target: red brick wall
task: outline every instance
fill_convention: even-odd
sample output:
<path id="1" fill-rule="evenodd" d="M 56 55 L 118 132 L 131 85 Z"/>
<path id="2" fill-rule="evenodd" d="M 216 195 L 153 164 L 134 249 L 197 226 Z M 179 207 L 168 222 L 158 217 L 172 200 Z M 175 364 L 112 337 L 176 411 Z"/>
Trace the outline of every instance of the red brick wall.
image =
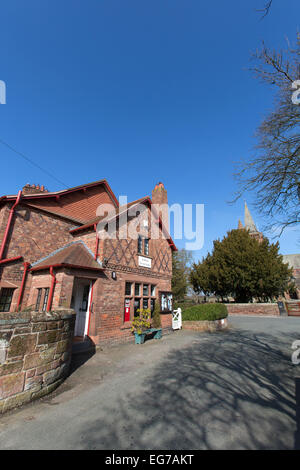
<path id="1" fill-rule="evenodd" d="M 159 291 L 171 291 L 171 284 L 170 280 L 165 280 L 155 277 L 143 276 L 132 273 L 124 273 L 117 270 L 117 280 L 111 279 L 111 271 L 107 270 L 100 279 L 95 282 L 93 293 L 93 300 L 94 306 L 90 326 L 90 334 L 97 343 L 101 344 L 130 341 L 135 340 L 130 330 L 131 326 L 131 322 L 124 324 L 125 285 L 126 281 L 134 283 L 135 282 L 153 284 L 156 286 L 156 301 L 159 301 Z M 172 314 L 162 314 L 161 316 L 163 329 L 165 333 L 171 329 L 172 321 Z M 134 311 L 134 290 L 132 290 L 131 305 L 131 320 L 133 319 Z"/>
<path id="2" fill-rule="evenodd" d="M 46 256 L 57 249 L 72 241 L 73 237 L 69 233 L 70 228 L 74 226 L 74 224 L 65 220 L 45 214 L 33 209 L 21 205 L 16 208 L 14 215 L 10 232 L 7 242 L 7 247 L 4 253 L 5 258 L 10 258 L 22 256 L 23 260 L 7 264 L 0 268 L 1 279 L 6 280 L 13 281 L 16 285 L 20 286 L 23 274 L 24 268 L 23 262 L 27 262 L 32 263 Z M 22 306 L 32 305 L 29 296 L 31 280 L 31 275 L 28 273 L 27 280 L 22 302 Z M 2 224 L 0 219 L 0 235 L 3 236 L 8 220 L 9 208 L 5 206 L 1 211 L 5 216 L 2 219 Z M 15 289 L 11 310 L 15 309 L 19 293 L 19 289 Z"/>
<path id="3" fill-rule="evenodd" d="M 226 304 L 229 315 L 250 315 L 273 316 L 279 316 L 280 314 L 278 306 L 276 303 L 259 303 L 237 304 L 233 303 L 231 304 Z"/>

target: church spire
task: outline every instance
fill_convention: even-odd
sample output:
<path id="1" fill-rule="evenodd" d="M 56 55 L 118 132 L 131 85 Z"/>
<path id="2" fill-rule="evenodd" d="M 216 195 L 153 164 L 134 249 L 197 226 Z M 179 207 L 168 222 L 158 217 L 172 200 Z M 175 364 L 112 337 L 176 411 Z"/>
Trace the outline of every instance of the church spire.
<path id="1" fill-rule="evenodd" d="M 253 232 L 258 232 L 258 231 L 255 224 L 253 219 L 248 208 L 246 201 L 245 202 L 245 206 L 244 219 L 245 229 L 248 229 L 250 233 Z"/>

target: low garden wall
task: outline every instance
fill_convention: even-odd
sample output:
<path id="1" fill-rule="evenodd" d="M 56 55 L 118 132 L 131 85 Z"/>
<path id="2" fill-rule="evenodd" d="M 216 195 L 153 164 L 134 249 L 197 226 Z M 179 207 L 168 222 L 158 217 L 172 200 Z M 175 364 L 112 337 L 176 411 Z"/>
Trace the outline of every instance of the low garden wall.
<path id="1" fill-rule="evenodd" d="M 286 301 L 286 307 L 288 315 L 289 316 L 300 316 L 300 300 L 288 300 L 290 301 Z"/>
<path id="2" fill-rule="evenodd" d="M 226 307 L 224 304 L 198 304 L 182 309 L 182 328 L 188 330 L 203 331 L 207 331 L 212 332 L 225 329 L 228 327 L 228 323 L 227 318 L 228 315 Z"/>
<path id="3" fill-rule="evenodd" d="M 208 331 L 212 332 L 225 329 L 228 327 L 228 323 L 227 318 L 222 319 L 213 321 L 183 321 L 182 324 L 182 328 L 188 330 L 204 331 Z"/>
<path id="4" fill-rule="evenodd" d="M 272 316 L 279 316 L 280 312 L 277 303 L 244 303 L 246 304 L 238 303 L 230 303 L 226 304 L 227 310 L 229 315 L 251 315 Z"/>
<path id="5" fill-rule="evenodd" d="M 26 312 L 12 313 L 0 313 L 0 413 L 16 407 L 52 392 L 63 380 L 68 373 L 72 352 L 72 343 L 76 315 L 72 309 L 59 308 L 50 313 Z"/>

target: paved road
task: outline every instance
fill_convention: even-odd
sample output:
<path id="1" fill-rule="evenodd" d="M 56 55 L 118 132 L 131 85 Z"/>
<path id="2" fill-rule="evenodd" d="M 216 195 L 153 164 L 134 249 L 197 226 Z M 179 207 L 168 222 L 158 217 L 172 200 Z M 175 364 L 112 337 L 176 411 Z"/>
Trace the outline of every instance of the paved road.
<path id="1" fill-rule="evenodd" d="M 99 352 L 77 368 L 62 386 L 53 395 L 0 418 L 0 448 L 5 449 L 232 449 L 300 449 L 300 365 L 296 366 L 291 363 L 291 343 L 300 337 L 300 318 L 230 318 L 230 329 L 226 332 L 207 334 L 184 331 L 177 332 L 158 341 L 152 340 L 142 345 L 127 345 Z"/>

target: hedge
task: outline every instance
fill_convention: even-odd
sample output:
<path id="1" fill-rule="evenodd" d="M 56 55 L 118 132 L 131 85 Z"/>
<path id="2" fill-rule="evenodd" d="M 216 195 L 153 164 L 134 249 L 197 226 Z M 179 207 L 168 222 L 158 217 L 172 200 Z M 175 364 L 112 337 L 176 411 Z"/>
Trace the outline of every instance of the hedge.
<path id="1" fill-rule="evenodd" d="M 228 314 L 226 305 L 220 303 L 216 303 L 212 304 L 206 303 L 208 304 L 199 304 L 189 307 L 182 309 L 182 321 L 212 321 L 221 319 L 226 318 Z"/>

